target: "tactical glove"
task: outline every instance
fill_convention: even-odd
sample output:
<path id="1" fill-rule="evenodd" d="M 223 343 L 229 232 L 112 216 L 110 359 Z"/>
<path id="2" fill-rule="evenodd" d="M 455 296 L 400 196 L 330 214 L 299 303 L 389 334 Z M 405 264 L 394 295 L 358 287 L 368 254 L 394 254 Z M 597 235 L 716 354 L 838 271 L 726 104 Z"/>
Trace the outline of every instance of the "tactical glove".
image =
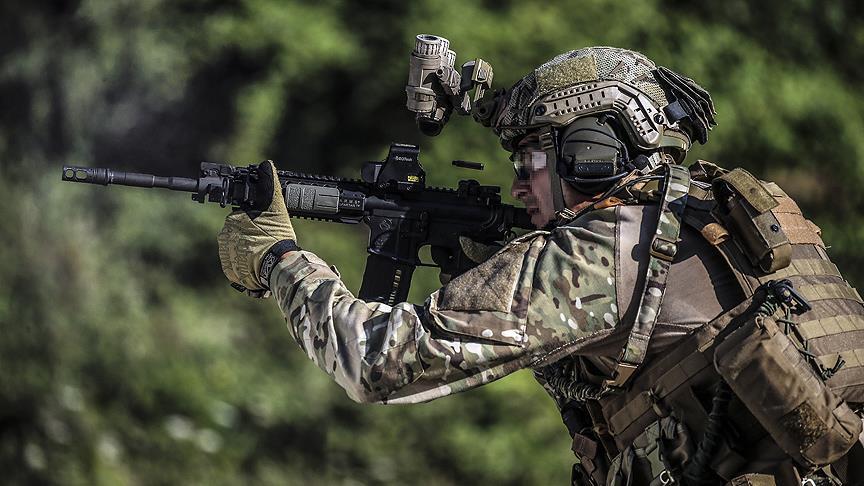
<path id="1" fill-rule="evenodd" d="M 499 243 L 487 244 L 479 242 L 464 236 L 459 236 L 459 242 L 462 252 L 473 262 L 479 265 L 503 248 L 503 244 Z M 446 285 L 454 276 L 441 272 L 439 275 L 439 280 L 442 285 Z"/>
<path id="2" fill-rule="evenodd" d="M 503 248 L 503 244 L 498 243 L 490 244 L 481 243 L 464 236 L 460 236 L 459 241 L 461 249 L 470 260 L 477 264 L 482 263 Z"/>
<path id="3" fill-rule="evenodd" d="M 234 211 L 227 216 L 223 227 L 217 238 L 221 265 L 224 273 L 236 289 L 243 291 L 254 297 L 266 297 L 269 285 L 268 281 L 270 272 L 283 253 L 296 248 L 296 238 L 284 200 L 282 190 L 275 167 L 271 161 L 264 161 L 258 167 L 258 176 L 252 185 L 253 202 L 250 206 Z"/>

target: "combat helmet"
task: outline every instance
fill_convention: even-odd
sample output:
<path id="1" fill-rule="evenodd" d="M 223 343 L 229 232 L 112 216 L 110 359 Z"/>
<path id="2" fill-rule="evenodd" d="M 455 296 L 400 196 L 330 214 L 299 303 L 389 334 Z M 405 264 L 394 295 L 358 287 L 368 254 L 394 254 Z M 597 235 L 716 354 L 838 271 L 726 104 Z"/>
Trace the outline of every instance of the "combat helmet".
<path id="1" fill-rule="evenodd" d="M 716 124 L 714 106 L 708 92 L 692 80 L 664 67 L 660 67 L 639 52 L 614 47 L 590 47 L 563 53 L 543 64 L 517 82 L 508 90 L 499 90 L 491 101 L 476 108 L 474 117 L 494 130 L 505 149 L 514 153 L 525 134 L 538 133 L 554 179 L 564 179 L 581 192 L 592 193 L 613 183 L 631 171 L 649 169 L 665 162 L 681 162 L 694 140 L 706 144 L 708 131 Z"/>

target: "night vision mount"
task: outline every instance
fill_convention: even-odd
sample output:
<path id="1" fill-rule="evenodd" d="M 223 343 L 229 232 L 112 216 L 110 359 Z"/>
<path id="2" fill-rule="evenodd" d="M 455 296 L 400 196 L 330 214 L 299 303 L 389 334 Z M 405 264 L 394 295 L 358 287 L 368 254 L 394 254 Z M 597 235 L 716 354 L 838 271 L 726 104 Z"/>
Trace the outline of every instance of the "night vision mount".
<path id="1" fill-rule="evenodd" d="M 416 114 L 416 122 L 421 132 L 429 136 L 435 136 L 440 133 L 454 109 L 461 115 L 472 114 L 472 108 L 483 96 L 486 90 L 491 88 L 493 73 L 491 65 L 479 58 L 464 63 L 458 71 L 455 67 L 456 53 L 449 49 L 449 41 L 443 37 L 425 34 L 416 35 L 415 46 L 410 56 L 408 83 L 406 87 L 407 108 Z M 470 92 L 473 88 L 475 92 L 472 100 Z"/>

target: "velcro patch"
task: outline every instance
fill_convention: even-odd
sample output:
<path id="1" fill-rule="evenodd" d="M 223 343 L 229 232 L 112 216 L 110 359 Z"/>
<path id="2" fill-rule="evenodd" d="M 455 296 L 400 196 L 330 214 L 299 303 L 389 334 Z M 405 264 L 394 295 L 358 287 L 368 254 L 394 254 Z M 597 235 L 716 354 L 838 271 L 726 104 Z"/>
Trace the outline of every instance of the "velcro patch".
<path id="1" fill-rule="evenodd" d="M 596 80 L 598 77 L 596 61 L 593 55 L 588 55 L 564 60 L 560 62 L 539 68 L 535 72 L 539 93 L 544 94 L 554 90 L 582 82 Z"/>
<path id="2" fill-rule="evenodd" d="M 457 311 L 492 311 L 509 312 L 512 304 L 525 253 L 530 245 L 530 241 L 521 241 L 511 244 L 495 255 L 476 267 L 453 279 L 439 291 L 438 300 L 438 309 L 444 311 L 450 310 Z"/>
<path id="3" fill-rule="evenodd" d="M 801 450 L 806 450 L 824 435 L 827 431 L 827 427 L 824 422 L 807 402 L 803 403 L 780 419 L 780 422 L 784 428 L 792 437 Z"/>
<path id="4" fill-rule="evenodd" d="M 740 168 L 736 168 L 717 179 L 727 182 L 730 185 L 760 214 L 777 207 L 779 203 L 769 191 L 757 179 L 744 169 Z"/>

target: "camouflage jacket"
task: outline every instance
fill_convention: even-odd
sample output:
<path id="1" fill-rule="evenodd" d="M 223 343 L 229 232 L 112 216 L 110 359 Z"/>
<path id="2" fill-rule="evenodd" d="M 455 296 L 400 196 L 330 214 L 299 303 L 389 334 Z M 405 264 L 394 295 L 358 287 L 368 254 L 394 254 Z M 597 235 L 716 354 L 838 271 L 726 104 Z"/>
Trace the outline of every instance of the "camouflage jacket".
<path id="1" fill-rule="evenodd" d="M 619 322 L 632 322 L 639 296 L 634 296 L 639 274 L 644 275 L 647 247 L 657 222 L 657 206 L 620 206 L 592 211 L 550 232 L 536 232 L 517 238 L 484 263 L 458 277 L 428 297 L 423 306 L 403 302 L 395 306 L 355 299 L 332 268 L 314 254 L 304 251 L 290 253 L 272 273 L 270 285 L 296 340 L 310 358 L 341 385 L 352 399 L 365 402 L 404 403 L 427 401 L 488 383 L 520 369 L 541 367 L 567 356 L 588 356 L 601 371 L 608 370 L 626 340 L 626 326 L 618 326 Z M 701 237 L 687 228 L 682 230 L 681 261 L 672 266 L 669 291 L 654 336 L 659 350 L 740 300 L 737 294 L 721 306 L 715 295 L 725 284 L 738 288 L 721 262 L 711 263 L 698 244 L 706 245 Z"/>
<path id="2" fill-rule="evenodd" d="M 615 209 L 597 211 L 551 232 L 534 232 L 514 240 L 487 261 L 456 278 L 430 296 L 422 306 L 404 303 L 393 306 L 360 300 L 347 289 L 336 272 L 314 254 L 305 251 L 295 252 L 283 260 L 271 275 L 271 288 L 299 345 L 318 366 L 333 377 L 354 400 L 366 402 L 403 403 L 426 401 L 485 384 L 518 370 L 538 366 L 587 347 L 610 332 L 618 322 L 614 282 Z"/>

